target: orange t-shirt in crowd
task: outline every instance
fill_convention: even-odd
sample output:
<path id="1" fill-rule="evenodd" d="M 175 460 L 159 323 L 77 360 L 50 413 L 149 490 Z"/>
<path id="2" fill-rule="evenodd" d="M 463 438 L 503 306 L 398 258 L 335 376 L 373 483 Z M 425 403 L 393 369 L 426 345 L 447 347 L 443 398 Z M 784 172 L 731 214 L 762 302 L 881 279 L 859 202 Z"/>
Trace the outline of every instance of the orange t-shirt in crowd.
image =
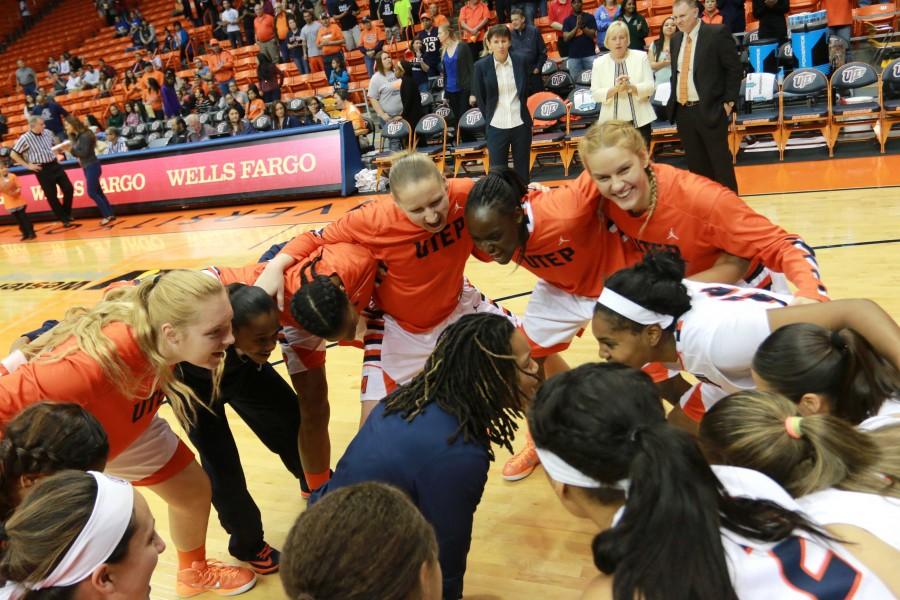
<path id="1" fill-rule="evenodd" d="M 547 192 L 531 191 L 526 199 L 524 209 L 528 218 L 529 235 L 520 265 L 546 282 L 572 295 L 596 298 L 602 290 L 604 281 L 612 274 L 639 261 L 644 254 L 632 244 L 626 244 L 618 234 L 609 231 L 605 218 L 600 218 L 597 210 L 601 197 L 588 172 L 584 171 L 576 180 Z"/>
<path id="2" fill-rule="evenodd" d="M 247 118 L 251 120 L 255 119 L 265 113 L 265 102 L 260 98 L 256 98 L 249 102 L 246 109 Z"/>
<path id="3" fill-rule="evenodd" d="M 440 27 L 441 25 L 445 25 L 449 26 L 450 24 L 448 18 L 439 13 L 432 18 L 432 22 L 434 27 Z"/>
<path id="4" fill-rule="evenodd" d="M 307 266 L 312 263 L 316 275 L 336 276 L 340 279 L 349 300 L 358 313 L 368 306 L 373 293 L 377 271 L 377 264 L 370 252 L 361 246 L 353 244 L 330 244 L 315 249 L 309 256 L 286 269 L 284 275 L 284 307 L 279 316 L 281 325 L 301 328 L 292 315 L 290 307 L 293 296 L 301 287 L 304 274 L 308 279 L 313 276 Z M 234 283 L 254 284 L 268 263 L 256 263 L 245 267 L 233 268 L 210 267 L 210 271 L 217 275 L 224 286 Z"/>
<path id="5" fill-rule="evenodd" d="M 320 28 L 317 34 L 316 43 L 320 48 L 323 56 L 327 56 L 339 53 L 343 50 L 344 39 L 342 31 L 338 25 L 334 23 L 330 23 L 328 27 L 324 27 Z M 342 45 L 323 45 L 324 41 L 340 41 Z"/>
<path id="6" fill-rule="evenodd" d="M 234 78 L 234 59 L 231 53 L 223 49 L 207 56 L 207 63 L 211 72 L 216 82 L 224 82 Z"/>
<path id="7" fill-rule="evenodd" d="M 371 29 L 361 29 L 361 46 L 367 50 L 372 50 L 378 47 L 379 42 L 386 39 L 384 32 L 379 28 L 373 25 Z"/>
<path id="8" fill-rule="evenodd" d="M 701 18 L 702 21 L 707 24 L 724 24 L 724 19 L 720 12 L 716 10 L 711 14 L 710 14 L 704 10 L 702 13 Z"/>
<path id="9" fill-rule="evenodd" d="M 472 179 L 462 178 L 448 180 L 449 209 L 446 228 L 433 234 L 412 223 L 391 198 L 381 198 L 348 213 L 319 231 L 301 234 L 283 248 L 282 252 L 298 260 L 307 256 L 320 244 L 357 243 L 369 250 L 375 259 L 385 265 L 388 274 L 373 293 L 377 307 L 391 315 L 406 330 L 415 333 L 428 332 L 450 315 L 457 306 L 464 281 L 463 276 L 466 263 L 473 250 L 473 242 L 464 224 L 464 212 L 469 192 L 474 184 Z"/>
<path id="10" fill-rule="evenodd" d="M 265 13 L 254 18 L 254 31 L 256 40 L 260 42 L 266 42 L 272 40 L 275 36 L 275 21 L 272 15 Z"/>
<path id="11" fill-rule="evenodd" d="M 723 252 L 745 259 L 759 261 L 771 270 L 782 273 L 798 288 L 796 295 L 819 301 L 828 300 L 827 291 L 820 278 L 813 251 L 799 236 L 787 232 L 751 208 L 733 191 L 707 178 L 664 164 L 652 163 L 657 183 L 657 206 L 643 231 L 646 214 L 635 216 L 617 207 L 613 202 L 604 200 L 600 206 L 623 234 L 644 251 L 657 247 L 677 248 L 686 262 L 688 276 L 711 268 Z"/>
<path id="12" fill-rule="evenodd" d="M 144 74 L 140 77 L 139 82 L 142 99 L 149 104 L 151 102 L 150 91 L 148 80 L 152 78 L 157 81 L 161 88 L 163 84 L 163 74 L 156 70 Z"/>
<path id="13" fill-rule="evenodd" d="M 282 41 L 286 40 L 289 33 L 288 17 L 285 12 L 282 12 L 276 17 L 275 22 L 276 30 L 278 39 Z"/>
<path id="14" fill-rule="evenodd" d="M 827 23 L 829 27 L 837 27 L 850 25 L 853 23 L 852 8 L 852 3 L 848 0 L 823 0 L 822 7 L 826 10 L 827 16 Z"/>
<path id="15" fill-rule="evenodd" d="M 58 360 L 33 360 L 19 367 L 11 374 L 0 377 L 0 423 L 7 423 L 26 407 L 49 399 L 56 402 L 69 402 L 79 404 L 98 419 L 109 439 L 109 458 L 113 459 L 134 442 L 148 427 L 165 398 L 161 391 L 155 389 L 156 377 L 151 365 L 137 344 L 130 326 L 120 322 L 114 322 L 105 326 L 101 332 L 113 343 L 115 355 L 125 364 L 129 384 L 133 385 L 132 393 L 126 394 L 110 381 L 98 362 L 79 349 Z M 59 357 L 75 345 L 74 339 L 65 342 L 51 353 Z"/>
<path id="16" fill-rule="evenodd" d="M 465 23 L 468 27 L 473 28 L 481 23 L 482 21 L 489 20 L 490 16 L 490 10 L 484 2 L 478 1 L 473 7 L 467 3 L 461 9 L 459 15 L 459 20 L 460 24 Z M 483 41 L 487 24 L 479 30 L 478 34 L 474 37 L 460 27 L 460 36 L 463 41 L 468 42 Z"/>
<path id="17" fill-rule="evenodd" d="M 0 177 L 0 199 L 7 210 L 10 211 L 25 205 L 25 201 L 21 194 L 21 190 L 17 180 L 17 176 L 9 172 L 5 178 Z"/>

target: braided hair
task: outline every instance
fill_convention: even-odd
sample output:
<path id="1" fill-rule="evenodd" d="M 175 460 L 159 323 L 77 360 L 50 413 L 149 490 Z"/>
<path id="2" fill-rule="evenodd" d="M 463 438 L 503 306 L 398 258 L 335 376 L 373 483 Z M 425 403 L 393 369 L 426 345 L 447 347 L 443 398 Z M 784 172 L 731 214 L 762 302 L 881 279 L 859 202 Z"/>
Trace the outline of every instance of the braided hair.
<path id="1" fill-rule="evenodd" d="M 349 299 L 343 289 L 328 276 L 316 273 L 315 265 L 320 259 L 316 258 L 301 269 L 301 285 L 291 302 L 291 312 L 296 321 L 309 333 L 329 340 L 338 337 L 346 328 L 345 318 L 350 304 Z"/>
<path id="2" fill-rule="evenodd" d="M 399 413 L 410 423 L 431 403 L 437 404 L 440 408 L 458 419 L 459 427 L 446 442 L 453 443 L 461 434 L 465 442 L 476 442 L 486 447 L 490 460 L 494 459 L 491 442 L 512 451 L 511 442 L 518 427 L 514 419 L 522 416 L 527 397 L 518 386 L 517 379 L 522 370 L 516 363 L 512 352 L 510 339 L 515 329 L 510 321 L 499 315 L 487 313 L 477 313 L 464 316 L 441 333 L 435 348 L 427 360 L 422 371 L 409 382 L 388 395 L 385 400 L 385 415 Z"/>
<path id="3" fill-rule="evenodd" d="M 19 502 L 18 480 L 25 475 L 46 475 L 66 469 L 72 469 L 85 471 L 91 469 L 102 470 L 106 463 L 109 447 L 106 433 L 96 418 L 78 404 L 41 402 L 25 409 L 3 429 L 0 445 L 0 520 L 8 518 Z"/>
<path id="4" fill-rule="evenodd" d="M 477 181 L 469 193 L 466 206 L 466 219 L 470 219 L 478 209 L 486 209 L 507 216 L 514 217 L 522 212 L 522 199 L 527 195 L 527 187 L 525 183 L 514 170 L 508 167 L 503 166 L 491 168 L 488 174 Z M 527 242 L 529 237 L 527 216 L 523 216 L 519 228 L 518 237 L 519 245 L 513 259 L 518 263 L 524 258 Z"/>

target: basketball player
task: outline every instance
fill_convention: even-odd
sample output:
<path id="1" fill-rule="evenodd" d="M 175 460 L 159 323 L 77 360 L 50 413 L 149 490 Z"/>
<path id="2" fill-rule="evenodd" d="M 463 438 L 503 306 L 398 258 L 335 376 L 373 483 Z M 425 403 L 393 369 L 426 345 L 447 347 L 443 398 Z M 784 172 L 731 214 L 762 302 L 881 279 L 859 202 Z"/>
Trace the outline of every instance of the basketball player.
<path id="1" fill-rule="evenodd" d="M 412 152 L 401 156 L 394 161 L 390 172 L 391 198 L 378 199 L 348 213 L 318 232 L 307 232 L 292 240 L 269 264 L 257 284 L 271 293 L 278 293 L 283 281 L 282 270 L 308 256 L 321 244 L 356 243 L 369 250 L 375 259 L 383 264 L 388 274 L 374 292 L 375 306 L 384 313 L 383 321 L 370 319 L 361 397 L 363 422 L 378 401 L 399 384 L 407 382 L 421 369 L 442 331 L 463 315 L 475 312 L 492 312 L 514 318 L 511 314 L 490 301 L 463 277 L 464 268 L 474 246 L 464 223 L 465 204 L 473 183 L 471 179 L 446 180 L 428 156 Z"/>
<path id="2" fill-rule="evenodd" d="M 826 414 L 801 416 L 797 405 L 779 395 L 765 392 L 747 391 L 730 395 L 719 402 L 706 414 L 700 426 L 700 443 L 710 460 L 763 472 L 777 482 L 796 498 L 806 514 L 819 523 L 828 526 L 834 535 L 847 542 L 855 542 L 850 532 L 835 530 L 834 526 L 848 525 L 865 530 L 900 551 L 900 430 L 900 421 L 870 432 L 858 429 L 840 418 Z"/>
<path id="3" fill-rule="evenodd" d="M 858 544 L 846 547 L 829 539 L 822 529 L 803 515 L 801 507 L 777 484 L 761 473 L 736 467 L 709 467 L 689 433 L 667 424 L 658 390 L 646 374 L 617 363 L 586 364 L 544 382 L 529 410 L 529 423 L 542 463 L 561 502 L 573 514 L 593 520 L 599 531 L 592 544 L 594 562 L 602 572 L 581 597 L 589 599 L 635 598 L 754 599 L 796 600 L 827 597 L 888 600 L 900 592 L 900 575 L 896 569 L 900 553 L 864 530 L 857 531 Z"/>
<path id="4" fill-rule="evenodd" d="M 833 330 L 853 328 L 893 365 L 900 366 L 900 326 L 876 304 L 867 300 L 845 300 L 789 307 L 790 297 L 764 291 L 719 284 L 704 284 L 684 280 L 685 262 L 672 252 L 650 252 L 641 263 L 610 276 L 599 298 L 592 324 L 593 333 L 600 344 L 600 357 L 638 368 L 650 362 L 668 363 L 692 374 L 705 383 L 709 392 L 699 402 L 692 395 L 681 408 L 697 422 L 710 406 L 727 394 L 754 387 L 751 371 L 752 356 L 771 332 L 792 323 L 809 322 Z"/>
<path id="5" fill-rule="evenodd" d="M 0 379 L 0 422 L 10 421 L 21 409 L 45 399 L 81 404 L 99 420 L 109 438 L 108 473 L 150 488 L 169 504 L 171 536 L 178 554 L 177 592 L 182 596 L 195 595 L 211 589 L 240 593 L 253 587 L 257 576 L 249 569 L 206 561 L 205 540 L 211 501 L 209 480 L 187 447 L 156 412 L 166 398 L 183 424 L 190 421 L 198 399 L 191 390 L 176 378 L 172 366 L 184 361 L 212 370 L 220 370 L 228 346 L 234 341 L 231 332 L 232 310 L 222 284 L 205 274 L 189 271 L 174 271 L 149 279 L 138 286 L 126 286 L 110 291 L 98 305 L 75 313 L 24 349 L 30 361 Z"/>

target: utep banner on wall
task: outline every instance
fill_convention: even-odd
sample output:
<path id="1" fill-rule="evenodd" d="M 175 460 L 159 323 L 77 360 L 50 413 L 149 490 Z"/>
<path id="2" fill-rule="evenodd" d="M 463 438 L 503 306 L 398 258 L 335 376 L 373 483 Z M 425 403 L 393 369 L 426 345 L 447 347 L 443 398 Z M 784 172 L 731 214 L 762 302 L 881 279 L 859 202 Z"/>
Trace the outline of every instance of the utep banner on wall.
<path id="1" fill-rule="evenodd" d="M 102 172 L 101 185 L 115 210 L 126 206 L 124 212 L 157 208 L 192 207 L 219 203 L 252 202 L 330 194 L 350 195 L 355 189 L 354 175 L 361 167 L 359 148 L 350 123 L 337 125 L 310 127 L 299 130 L 277 131 L 119 154 L 101 157 Z M 23 169 L 15 169 L 30 215 L 52 213 L 34 173 Z M 75 189 L 73 207 L 77 209 L 97 206 L 87 195 L 83 172 L 77 162 L 62 163 Z"/>

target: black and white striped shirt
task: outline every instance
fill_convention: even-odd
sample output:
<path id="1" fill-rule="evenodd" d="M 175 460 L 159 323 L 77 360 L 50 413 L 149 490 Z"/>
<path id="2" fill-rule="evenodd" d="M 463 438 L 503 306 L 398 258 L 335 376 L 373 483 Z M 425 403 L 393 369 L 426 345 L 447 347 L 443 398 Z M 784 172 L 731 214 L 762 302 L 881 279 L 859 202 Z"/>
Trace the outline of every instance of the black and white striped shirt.
<path id="1" fill-rule="evenodd" d="M 39 135 L 38 135 L 29 130 L 20 136 L 13 147 L 14 151 L 31 163 L 40 164 L 52 163 L 56 161 L 56 157 L 52 149 L 55 144 L 55 139 L 53 133 L 46 129 Z"/>

